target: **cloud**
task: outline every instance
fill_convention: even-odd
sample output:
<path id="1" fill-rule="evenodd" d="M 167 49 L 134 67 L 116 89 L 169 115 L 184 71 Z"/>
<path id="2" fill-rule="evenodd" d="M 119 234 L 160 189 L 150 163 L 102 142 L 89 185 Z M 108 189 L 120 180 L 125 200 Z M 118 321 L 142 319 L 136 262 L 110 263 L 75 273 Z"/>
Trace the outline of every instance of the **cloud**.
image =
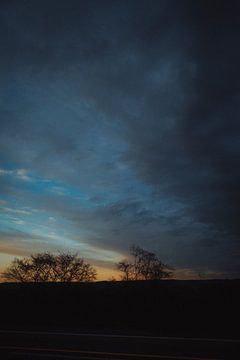
<path id="1" fill-rule="evenodd" d="M 32 213 L 28 210 L 22 209 L 17 208 L 17 209 L 6 207 L 2 207 L 1 209 L 0 207 L 0 211 L 9 213 L 13 213 L 21 215 L 29 215 Z"/>
<path id="2" fill-rule="evenodd" d="M 2 7 L 0 36 L 7 49 L 1 58 L 2 96 L 0 104 L 1 122 L 0 147 L 0 177 L 2 193 L 9 203 L 6 207 L 13 209 L 38 208 L 38 219 L 31 220 L 35 224 L 51 223 L 46 231 L 57 233 L 58 229 L 79 244 L 83 242 L 104 249 L 108 248 L 125 255 L 129 245 L 134 242 L 157 252 L 174 265 L 190 269 L 206 269 L 218 273 L 240 273 L 239 261 L 233 254 L 239 252 L 239 183 L 240 179 L 239 162 L 240 151 L 239 142 L 239 68 L 240 52 L 238 45 L 240 29 L 237 15 L 239 6 L 234 1 L 227 5 L 224 1 L 201 2 L 137 1 L 125 2 L 99 1 L 83 2 L 73 1 L 71 7 L 65 2 L 43 1 L 33 6 L 14 1 Z M 21 213 L 21 221 L 26 221 L 25 214 Z M 49 221 L 52 216 L 56 221 Z"/>
<path id="3" fill-rule="evenodd" d="M 26 256 L 32 253 L 44 251 L 44 244 L 45 238 L 41 236 L 33 235 L 20 231 L 0 231 L 0 252 L 4 254 L 9 254 L 17 256 Z"/>
<path id="4" fill-rule="evenodd" d="M 23 225 L 26 223 L 24 221 L 19 219 L 15 219 L 14 221 L 13 219 L 13 222 L 19 225 Z"/>
<path id="5" fill-rule="evenodd" d="M 16 177 L 16 179 L 24 181 L 32 181 L 32 179 L 28 174 L 27 170 L 23 169 L 14 169 L 16 170 L 2 169 L 0 167 L 0 176 L 11 176 Z"/>

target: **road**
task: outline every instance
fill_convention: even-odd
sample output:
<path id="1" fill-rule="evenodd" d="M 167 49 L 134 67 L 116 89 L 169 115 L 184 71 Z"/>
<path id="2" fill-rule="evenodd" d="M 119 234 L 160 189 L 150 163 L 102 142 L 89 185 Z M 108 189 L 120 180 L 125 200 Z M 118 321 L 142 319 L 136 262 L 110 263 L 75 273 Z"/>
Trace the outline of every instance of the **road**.
<path id="1" fill-rule="evenodd" d="M 240 340 L 222 339 L 202 339 L 144 336 L 121 335 L 76 333 L 27 331 L 12 331 L 0 330 L 0 358 L 4 360 L 25 360 L 29 359 L 34 360 L 58 359 L 107 360 L 155 360 L 159 359 L 164 360 L 221 360 L 240 359 Z"/>

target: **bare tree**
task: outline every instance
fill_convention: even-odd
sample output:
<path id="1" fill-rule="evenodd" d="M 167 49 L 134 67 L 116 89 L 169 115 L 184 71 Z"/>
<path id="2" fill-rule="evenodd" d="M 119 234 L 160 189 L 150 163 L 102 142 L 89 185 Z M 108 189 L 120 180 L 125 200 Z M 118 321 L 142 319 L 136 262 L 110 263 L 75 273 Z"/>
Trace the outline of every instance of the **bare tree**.
<path id="1" fill-rule="evenodd" d="M 126 260 L 121 260 L 117 265 L 118 270 L 122 272 L 122 280 L 126 281 L 131 280 L 133 280 L 133 264 L 132 264 Z"/>
<path id="2" fill-rule="evenodd" d="M 39 254 L 34 254 L 30 257 L 29 261 L 31 261 L 32 267 L 31 271 L 31 275 L 32 281 L 37 282 L 45 282 L 56 281 L 56 273 L 55 269 L 57 264 L 55 255 L 48 253 L 37 253 Z"/>
<path id="3" fill-rule="evenodd" d="M 2 274 L 2 278 L 6 280 L 20 282 L 27 282 L 32 281 L 31 273 L 32 271 L 32 265 L 29 259 L 19 259 L 15 258 L 10 267 L 5 270 Z"/>
<path id="4" fill-rule="evenodd" d="M 95 269 L 90 264 L 86 263 L 84 259 L 79 257 L 78 254 L 62 253 L 55 255 L 47 253 L 32 254 L 29 258 L 19 259 L 15 259 L 12 263 L 2 274 L 3 279 L 8 281 L 23 282 L 87 282 L 95 280 L 97 274 Z"/>
<path id="5" fill-rule="evenodd" d="M 130 253 L 132 257 L 132 262 L 125 260 L 122 261 L 117 264 L 117 268 L 123 273 L 122 280 L 128 281 L 129 280 L 158 280 L 171 277 L 172 273 L 172 268 L 165 264 L 159 259 L 157 255 L 142 248 L 138 246 L 133 245 L 130 249 Z"/>

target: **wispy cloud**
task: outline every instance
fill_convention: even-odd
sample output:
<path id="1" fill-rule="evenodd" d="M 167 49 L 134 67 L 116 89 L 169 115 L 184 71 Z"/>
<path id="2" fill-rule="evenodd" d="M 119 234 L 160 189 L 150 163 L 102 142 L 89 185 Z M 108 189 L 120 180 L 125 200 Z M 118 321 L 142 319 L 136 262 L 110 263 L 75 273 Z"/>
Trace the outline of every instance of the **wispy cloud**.
<path id="1" fill-rule="evenodd" d="M 2 207 L 1 206 L 0 211 L 9 213 L 13 213 L 21 215 L 30 215 L 31 213 L 31 211 L 29 210 L 27 210 L 19 208 L 12 208 L 6 207 Z"/>
<path id="2" fill-rule="evenodd" d="M 33 179 L 29 174 L 29 172 L 25 169 L 16 169 L 12 170 L 0 168 L 0 176 L 12 176 L 18 179 L 19 180 L 25 181 L 30 182 L 28 181 L 33 181 Z"/>
<path id="3" fill-rule="evenodd" d="M 25 223 L 25 221 L 18 219 L 13 220 L 14 223 L 18 225 L 24 225 Z"/>

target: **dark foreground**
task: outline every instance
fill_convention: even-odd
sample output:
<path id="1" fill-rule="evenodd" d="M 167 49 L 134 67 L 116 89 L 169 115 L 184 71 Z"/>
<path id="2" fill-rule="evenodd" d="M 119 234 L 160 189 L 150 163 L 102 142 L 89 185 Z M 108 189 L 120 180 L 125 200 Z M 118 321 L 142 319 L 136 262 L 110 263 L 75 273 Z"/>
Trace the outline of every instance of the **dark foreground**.
<path id="1" fill-rule="evenodd" d="M 147 360 L 156 359 L 195 360 L 224 359 L 228 360 L 233 359 L 238 359 L 240 354 L 240 341 L 234 340 L 200 339 L 167 338 L 139 336 L 127 336 L 96 334 L 58 333 L 30 332 L 10 332 L 0 331 L 0 338 L 1 342 L 0 349 L 0 353 L 1 359 L 11 359 L 15 360 L 32 359 L 96 359 L 123 359 L 138 359 Z"/>
<path id="2" fill-rule="evenodd" d="M 239 345 L 240 335 L 240 281 L 236 280 L 229 281 L 173 281 L 151 282 L 103 282 L 88 284 L 0 284 L 1 323 L 0 328 L 0 358 L 27 359 L 65 358 L 82 359 L 170 359 L 240 359 Z M 57 332 L 66 333 L 61 335 L 53 335 Z M 68 335 L 79 333 L 86 335 Z"/>

